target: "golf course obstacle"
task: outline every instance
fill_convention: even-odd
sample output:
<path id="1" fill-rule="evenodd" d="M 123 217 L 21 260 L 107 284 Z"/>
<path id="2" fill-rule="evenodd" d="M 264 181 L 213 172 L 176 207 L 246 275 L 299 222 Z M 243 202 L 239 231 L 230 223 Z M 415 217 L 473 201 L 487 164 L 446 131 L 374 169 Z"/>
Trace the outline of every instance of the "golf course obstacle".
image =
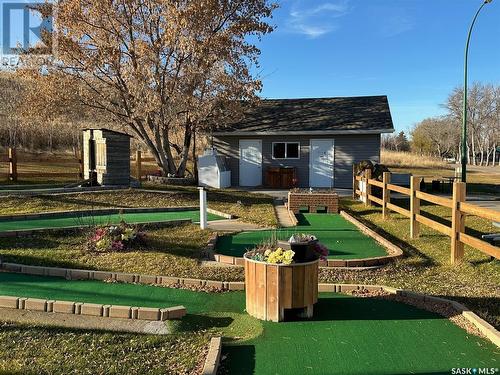
<path id="1" fill-rule="evenodd" d="M 300 316 L 309 318 L 313 317 L 313 306 L 318 300 L 318 260 L 303 263 L 281 264 L 272 264 L 251 259 L 245 257 L 245 279 L 246 301 L 246 311 L 251 315 L 259 319 L 276 322 L 285 321 L 285 310 L 292 309 L 301 309 Z"/>
<path id="2" fill-rule="evenodd" d="M 358 270 L 380 267 L 402 258 L 404 254 L 401 248 L 374 231 L 346 212 L 341 210 L 340 215 L 347 222 L 355 226 L 358 231 L 373 239 L 382 250 L 380 253 L 364 258 L 341 259 L 331 258 L 319 261 L 319 267 L 336 268 L 350 268 Z M 272 231 L 267 230 L 235 233 L 220 235 L 216 234 L 210 239 L 206 249 L 210 255 L 210 259 L 225 264 L 240 266 L 244 266 L 243 251 L 227 251 L 223 248 L 225 237 L 244 235 L 248 237 L 255 237 L 251 246 L 255 246 L 269 241 L 262 236 L 267 233 L 269 238 L 276 237 L 276 233 L 283 232 L 288 233 L 288 236 L 292 234 L 290 231 L 300 232 L 300 226 L 296 228 L 285 228 Z M 230 241 L 226 241 L 233 246 L 237 246 L 237 241 L 233 237 Z M 305 225 L 303 230 L 309 232 L 313 229 Z M 366 249 L 369 244 L 365 244 L 362 248 Z M 322 240 L 321 235 L 318 234 L 318 240 Z M 357 242 L 360 242 L 358 237 Z"/>

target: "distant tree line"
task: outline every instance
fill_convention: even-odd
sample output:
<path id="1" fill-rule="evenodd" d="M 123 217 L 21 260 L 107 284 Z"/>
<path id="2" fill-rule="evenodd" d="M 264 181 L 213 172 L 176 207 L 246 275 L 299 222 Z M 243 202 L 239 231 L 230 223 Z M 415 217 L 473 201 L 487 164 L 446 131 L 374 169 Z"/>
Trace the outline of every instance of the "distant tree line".
<path id="1" fill-rule="evenodd" d="M 382 147 L 389 150 L 400 151 L 409 151 L 444 158 L 451 158 L 459 161 L 462 155 L 461 142 L 463 103 L 463 88 L 455 88 L 452 92 L 443 106 L 446 110 L 446 115 L 425 119 L 414 126 L 410 133 L 410 140 L 403 131 L 397 134 L 384 136 L 382 140 Z M 468 163 L 474 165 L 494 165 L 497 161 L 500 166 L 500 85 L 475 83 L 468 91 L 468 127 L 467 148 L 466 152 Z"/>

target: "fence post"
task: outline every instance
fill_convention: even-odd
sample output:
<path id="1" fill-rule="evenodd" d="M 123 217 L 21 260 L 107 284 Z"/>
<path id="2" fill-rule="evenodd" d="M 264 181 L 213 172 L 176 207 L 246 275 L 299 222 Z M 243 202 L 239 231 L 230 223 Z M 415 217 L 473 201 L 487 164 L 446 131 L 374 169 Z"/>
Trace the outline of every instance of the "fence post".
<path id="1" fill-rule="evenodd" d="M 382 196 L 383 202 L 382 208 L 383 218 L 387 219 L 389 215 L 389 211 L 386 204 L 390 203 L 390 191 L 387 187 L 388 183 L 389 185 L 391 181 L 391 173 L 389 172 L 383 172 L 383 192 Z"/>
<path id="2" fill-rule="evenodd" d="M 12 181 L 16 182 L 18 177 L 17 168 L 17 157 L 16 148 L 13 148 L 9 147 L 8 150 L 9 170 L 9 179 Z"/>
<path id="3" fill-rule="evenodd" d="M 464 254 L 464 247 L 463 243 L 459 239 L 459 233 L 465 231 L 465 215 L 460 211 L 459 206 L 459 202 L 465 202 L 466 198 L 466 184 L 462 182 L 455 182 L 453 186 L 452 221 L 451 246 L 451 263 L 454 264 L 458 262 L 463 258 Z"/>
<path id="4" fill-rule="evenodd" d="M 357 182 L 356 177 L 356 165 L 357 164 L 353 163 L 352 170 L 352 174 L 353 178 L 352 183 L 352 190 L 353 188 L 352 197 L 354 199 L 356 199 Z"/>
<path id="5" fill-rule="evenodd" d="M 410 237 L 413 239 L 419 237 L 420 231 L 420 224 L 417 220 L 415 216 L 420 214 L 420 199 L 416 197 L 416 192 L 420 190 L 420 177 L 411 176 L 410 179 Z"/>
<path id="6" fill-rule="evenodd" d="M 141 156 L 142 158 L 141 151 L 142 150 L 136 150 L 136 179 L 139 181 L 141 181 L 142 171 L 142 163 Z"/>
<path id="7" fill-rule="evenodd" d="M 365 172 L 365 179 L 366 189 L 365 187 L 366 195 L 365 206 L 367 206 L 367 207 L 372 205 L 369 197 L 371 194 L 371 186 L 368 180 L 372 178 L 372 172 L 370 169 L 366 169 Z"/>
<path id="8" fill-rule="evenodd" d="M 75 151 L 75 158 L 77 159 L 79 167 L 79 179 L 83 179 L 84 170 L 83 163 L 83 150 L 81 150 L 78 148 L 76 148 Z"/>

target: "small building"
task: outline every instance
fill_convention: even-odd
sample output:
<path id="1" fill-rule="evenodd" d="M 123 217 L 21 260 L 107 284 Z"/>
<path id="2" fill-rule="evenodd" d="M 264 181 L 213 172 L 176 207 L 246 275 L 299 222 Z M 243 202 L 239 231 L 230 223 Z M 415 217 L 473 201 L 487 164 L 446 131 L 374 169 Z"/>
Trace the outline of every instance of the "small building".
<path id="1" fill-rule="evenodd" d="M 281 187 L 285 187 L 348 188 L 352 186 L 352 164 L 364 160 L 380 161 L 381 134 L 394 132 L 388 100 L 386 96 L 369 96 L 365 97 L 352 97 L 305 99 L 281 99 L 263 100 L 255 106 L 247 110 L 241 120 L 213 132 L 213 147 L 226 158 L 228 167 L 231 171 L 231 186 L 253 187 L 274 185 L 272 181 L 282 181 Z M 280 178 L 279 171 L 284 171 Z"/>
<path id="2" fill-rule="evenodd" d="M 100 185 L 111 185 L 130 186 L 130 136 L 127 134 L 106 129 L 85 129 L 83 132 L 83 157 L 84 179 L 93 181 Z"/>

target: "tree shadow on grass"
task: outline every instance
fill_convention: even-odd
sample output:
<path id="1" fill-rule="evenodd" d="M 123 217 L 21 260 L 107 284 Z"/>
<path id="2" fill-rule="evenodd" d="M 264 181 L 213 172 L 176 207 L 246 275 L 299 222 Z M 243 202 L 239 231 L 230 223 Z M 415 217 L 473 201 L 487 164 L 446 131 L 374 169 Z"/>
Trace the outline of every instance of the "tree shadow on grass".
<path id="1" fill-rule="evenodd" d="M 175 327 L 176 331 L 189 332 L 197 332 L 201 330 L 206 330 L 216 328 L 225 328 L 232 324 L 234 320 L 232 317 L 228 317 L 219 316 L 215 317 L 213 316 L 192 314 L 188 314 L 181 320 L 175 323 Z"/>

